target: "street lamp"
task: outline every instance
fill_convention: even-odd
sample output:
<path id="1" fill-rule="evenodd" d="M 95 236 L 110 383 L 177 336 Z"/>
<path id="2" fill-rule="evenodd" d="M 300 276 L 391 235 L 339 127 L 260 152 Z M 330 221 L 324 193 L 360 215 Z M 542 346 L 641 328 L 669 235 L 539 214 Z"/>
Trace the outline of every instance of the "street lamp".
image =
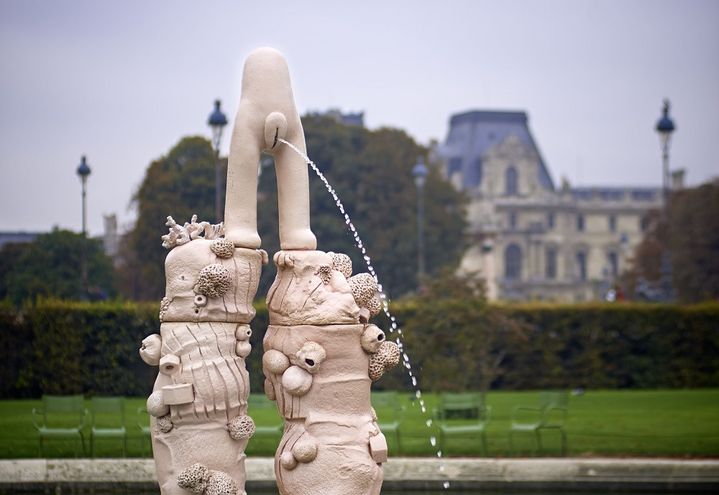
<path id="1" fill-rule="evenodd" d="M 672 133 L 675 131 L 675 125 L 673 121 L 669 116 L 670 104 L 669 100 L 665 98 L 662 112 L 662 116 L 658 121 L 656 125 L 656 130 L 660 137 L 660 141 L 662 149 L 662 157 L 663 161 L 662 174 L 663 206 L 667 206 L 668 197 L 669 163 L 669 150 Z"/>
<path id="2" fill-rule="evenodd" d="M 89 289 L 86 247 L 85 242 L 87 234 L 87 226 L 86 222 L 87 218 L 86 197 L 86 185 L 88 176 L 91 174 L 91 170 L 87 163 L 86 156 L 82 154 L 81 161 L 77 168 L 76 173 L 80 177 L 82 185 L 82 243 L 80 252 L 82 287 L 83 285 L 83 298 L 87 297 Z"/>
<path id="3" fill-rule="evenodd" d="M 81 156 L 81 161 L 77 168 L 76 173 L 80 177 L 82 184 L 82 231 L 84 237 L 87 233 L 86 222 L 86 185 L 88 176 L 91 174 L 91 170 L 87 163 L 85 154 Z"/>
<path id="4" fill-rule="evenodd" d="M 221 103 L 218 98 L 214 103 L 214 109 L 208 118 L 208 124 L 212 131 L 212 145 L 215 152 L 215 218 L 218 223 L 221 221 L 222 217 L 220 201 L 221 176 L 220 149 L 220 145 L 223 129 L 227 123 L 227 118 L 220 108 Z"/>
<path id="5" fill-rule="evenodd" d="M 424 188 L 428 171 L 422 156 L 419 156 L 412 170 L 412 174 L 417 190 L 417 214 L 418 236 L 418 282 L 420 286 L 425 273 L 424 237 Z"/>

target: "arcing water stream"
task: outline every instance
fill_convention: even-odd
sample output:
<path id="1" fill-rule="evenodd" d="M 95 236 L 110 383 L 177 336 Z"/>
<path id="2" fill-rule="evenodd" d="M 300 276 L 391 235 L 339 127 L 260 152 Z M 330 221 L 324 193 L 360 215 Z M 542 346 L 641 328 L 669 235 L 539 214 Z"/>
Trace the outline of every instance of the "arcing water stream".
<path id="1" fill-rule="evenodd" d="M 418 404 L 422 413 L 426 418 L 425 424 L 428 429 L 432 427 L 433 421 L 427 412 L 427 408 L 417 379 L 413 371 L 410 359 L 404 348 L 402 340 L 403 335 L 402 330 L 398 325 L 394 316 L 389 311 L 389 300 L 384 291 L 360 236 L 344 207 L 335 190 L 324 175 L 310 158 L 293 144 L 279 137 L 278 141 L 286 145 L 303 158 L 322 181 L 344 218 L 346 226 L 353 236 L 356 247 L 360 250 L 368 270 L 377 283 L 379 292 L 382 302 L 383 311 L 390 322 L 390 334 L 396 333 L 395 341 L 399 347 L 402 355 L 403 364 L 410 378 Z M 435 436 L 431 435 L 429 439 L 431 447 L 436 447 L 437 442 Z M 445 480 L 442 485 L 446 490 L 450 485 L 449 480 Z M 442 458 L 442 450 L 435 450 L 438 458 Z M 440 471 L 444 471 L 444 466 L 440 465 Z"/>

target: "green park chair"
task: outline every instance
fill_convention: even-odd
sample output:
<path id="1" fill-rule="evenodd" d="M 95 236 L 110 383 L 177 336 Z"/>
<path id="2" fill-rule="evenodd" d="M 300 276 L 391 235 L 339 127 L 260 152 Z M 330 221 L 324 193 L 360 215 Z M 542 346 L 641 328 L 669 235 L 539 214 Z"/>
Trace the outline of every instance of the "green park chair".
<path id="1" fill-rule="evenodd" d="M 481 393 L 442 393 L 439 398 L 439 404 L 434 413 L 436 423 L 439 429 L 439 447 L 446 455 L 450 438 L 466 438 L 472 436 L 479 436 L 484 454 L 488 453 L 486 435 L 486 429 L 491 417 L 491 408 L 483 404 Z"/>
<path id="2" fill-rule="evenodd" d="M 248 398 L 248 413 L 255 421 L 255 432 L 252 438 L 254 439 L 267 438 L 272 440 L 278 442 L 282 436 L 284 425 L 277 412 L 276 406 L 275 402 L 271 401 L 263 394 L 251 394 Z M 273 423 L 265 420 L 269 417 L 273 418 Z"/>
<path id="3" fill-rule="evenodd" d="M 39 453 L 41 457 L 45 457 L 45 445 L 47 440 L 79 440 L 83 456 L 85 452 L 85 445 L 83 433 L 87 418 L 88 412 L 84 405 L 84 395 L 59 396 L 55 395 L 43 395 L 42 399 L 43 405 L 42 409 L 32 408 L 32 422 L 38 432 L 39 442 Z M 77 458 L 77 447 L 74 454 Z"/>
<path id="4" fill-rule="evenodd" d="M 393 438 L 397 449 L 397 454 L 401 454 L 401 445 L 400 426 L 404 416 L 405 408 L 399 404 L 398 395 L 396 392 L 373 392 L 371 396 L 372 405 L 378 418 L 378 424 L 380 429 L 385 436 Z"/>
<path id="5" fill-rule="evenodd" d="M 514 450 L 514 434 L 533 434 L 536 440 L 537 452 L 541 452 L 543 448 L 542 437 L 542 430 L 555 430 L 559 432 L 561 441 L 561 455 L 567 455 L 567 438 L 564 426 L 567 418 L 568 408 L 568 393 L 564 391 L 546 391 L 539 394 L 539 407 L 516 406 L 513 410 L 509 436 L 510 449 Z"/>
<path id="6" fill-rule="evenodd" d="M 91 457 L 95 457 L 97 440 L 104 439 L 120 440 L 122 445 L 122 454 L 124 458 L 127 453 L 127 435 L 124 418 L 124 397 L 93 397 L 91 401 L 92 427 L 91 425 Z"/>

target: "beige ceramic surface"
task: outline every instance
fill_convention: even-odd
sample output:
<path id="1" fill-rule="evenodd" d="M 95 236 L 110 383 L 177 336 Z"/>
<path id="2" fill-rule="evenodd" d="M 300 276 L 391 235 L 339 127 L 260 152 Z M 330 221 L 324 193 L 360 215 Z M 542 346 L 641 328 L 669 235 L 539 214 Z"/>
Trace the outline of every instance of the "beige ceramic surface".
<path id="1" fill-rule="evenodd" d="M 370 383 L 399 361 L 397 344 L 386 342 L 384 332 L 374 325 L 361 322 L 360 306 L 376 296 L 377 287 L 362 276 L 351 277 L 351 266 L 347 266 L 347 257 L 316 251 L 280 251 L 274 258 L 279 273 L 267 297 L 271 323 L 264 340 L 263 372 L 265 376 L 265 394 L 277 403 L 278 410 L 285 419 L 285 430 L 275 457 L 275 471 L 279 492 L 284 495 L 374 495 L 380 493 L 383 476 L 382 463 L 387 460 L 387 444 L 378 426 L 370 400 Z M 352 278 L 363 282 L 353 287 Z"/>
<path id="2" fill-rule="evenodd" d="M 262 149 L 275 157 L 277 178 L 281 251 L 273 257 L 279 273 L 267 297 L 271 323 L 264 342 L 265 391 L 285 418 L 285 431 L 274 462 L 278 485 L 282 495 L 374 495 L 380 492 L 388 449 L 370 403 L 370 384 L 400 360 L 397 345 L 386 341 L 383 331 L 366 321 L 380 310 L 377 282 L 367 274 L 352 275 L 351 261 L 346 255 L 316 251 L 316 240 L 309 227 L 309 194 L 307 164 L 292 150 L 277 140 L 286 139 L 304 152 L 305 145 L 302 127 L 294 104 L 287 65 L 279 52 L 264 48 L 251 53 L 245 65 L 241 99 L 231 143 L 224 226 L 198 222 L 196 216 L 182 226 L 168 216 L 169 233 L 163 236 L 163 246 L 171 250 L 166 259 L 166 294 L 160 306 L 160 333 L 144 338 L 140 352 L 143 361 L 158 368 L 158 376 L 146 407 L 151 416 L 153 451 L 161 494 L 245 495 L 244 449 L 256 428 L 247 411 L 249 379 L 244 360 L 251 351 L 249 323 L 256 313 L 251 305 L 258 286 L 261 265 L 268 260 L 256 231 L 257 167 Z"/>
<path id="3" fill-rule="evenodd" d="M 244 66 L 240 104 L 235 120 L 229 155 L 225 215 L 226 237 L 240 247 L 257 248 L 261 245 L 257 231 L 257 174 L 261 150 L 274 155 L 278 186 L 279 228 L 281 249 L 316 249 L 316 239 L 310 229 L 309 207 L 309 188 L 307 164 L 290 149 L 277 143 L 275 137 L 286 139 L 305 152 L 305 141 L 303 129 L 294 101 L 288 68 L 284 58 L 279 52 L 270 48 L 262 48 L 253 52 L 248 58 Z"/>

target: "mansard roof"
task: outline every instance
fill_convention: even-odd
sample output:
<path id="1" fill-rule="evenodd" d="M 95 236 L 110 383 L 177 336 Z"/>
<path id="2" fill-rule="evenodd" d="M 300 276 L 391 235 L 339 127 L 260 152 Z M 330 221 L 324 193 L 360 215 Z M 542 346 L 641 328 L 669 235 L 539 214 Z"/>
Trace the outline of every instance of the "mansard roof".
<path id="1" fill-rule="evenodd" d="M 509 135 L 516 135 L 521 141 L 535 152 L 539 158 L 539 178 L 542 186 L 551 191 L 555 190 L 554 183 L 528 127 L 528 118 L 526 112 L 520 111 L 495 111 L 475 110 L 452 115 L 450 119 L 450 130 L 444 148 L 448 152 L 462 155 L 465 160 L 481 157 L 491 148 L 505 140 Z M 452 134 L 460 128 L 468 128 L 471 134 L 470 139 L 462 143 L 454 142 Z M 478 182 L 478 178 L 465 175 L 464 179 L 466 188 Z M 472 172 L 472 168 L 465 168 L 465 173 Z"/>
<path id="2" fill-rule="evenodd" d="M 658 187 L 632 186 L 575 186 L 570 189 L 572 196 L 577 200 L 581 201 L 586 200 L 619 201 L 627 199 L 635 201 L 655 201 L 661 198 L 662 189 Z"/>

